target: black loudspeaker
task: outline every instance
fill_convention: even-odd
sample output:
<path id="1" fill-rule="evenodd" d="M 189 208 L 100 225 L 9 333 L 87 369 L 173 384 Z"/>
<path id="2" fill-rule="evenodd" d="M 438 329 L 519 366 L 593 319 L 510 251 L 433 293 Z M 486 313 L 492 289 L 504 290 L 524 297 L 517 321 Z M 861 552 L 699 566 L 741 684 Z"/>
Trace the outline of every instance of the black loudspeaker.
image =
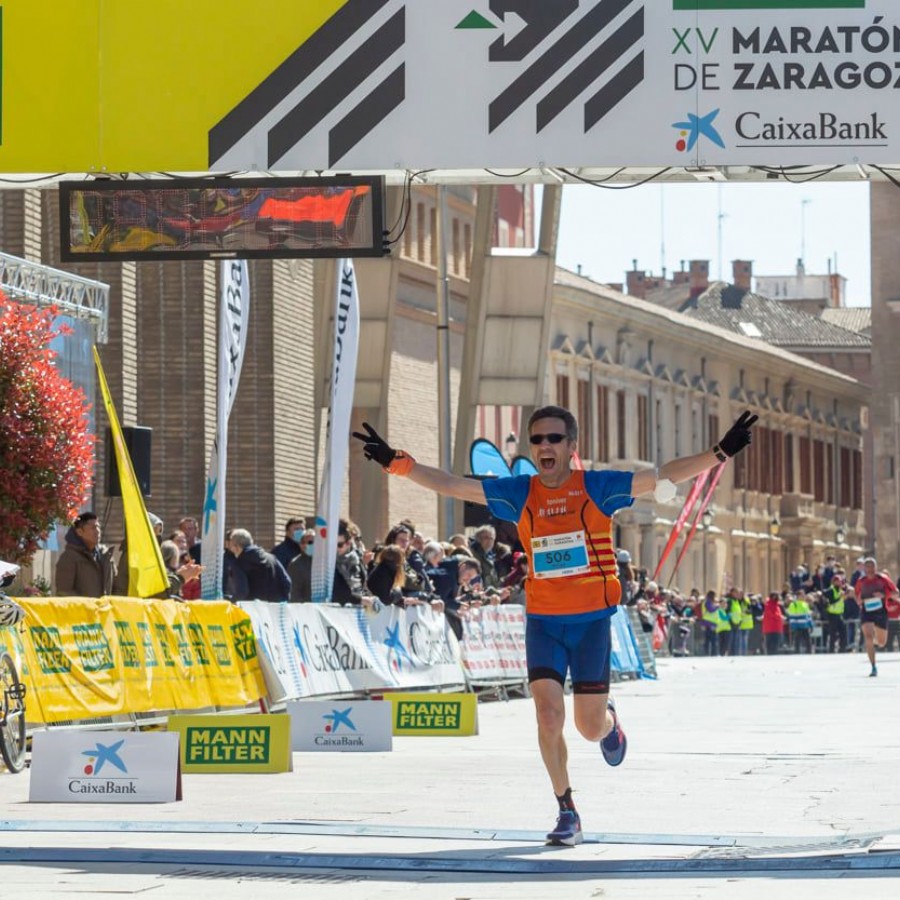
<path id="1" fill-rule="evenodd" d="M 122 428 L 124 441 L 129 454 L 141 494 L 145 497 L 151 496 L 151 462 L 152 428 L 136 426 Z M 112 439 L 111 429 L 107 428 L 105 444 L 106 462 L 106 492 L 108 497 L 120 497 L 121 493 L 115 450 Z"/>

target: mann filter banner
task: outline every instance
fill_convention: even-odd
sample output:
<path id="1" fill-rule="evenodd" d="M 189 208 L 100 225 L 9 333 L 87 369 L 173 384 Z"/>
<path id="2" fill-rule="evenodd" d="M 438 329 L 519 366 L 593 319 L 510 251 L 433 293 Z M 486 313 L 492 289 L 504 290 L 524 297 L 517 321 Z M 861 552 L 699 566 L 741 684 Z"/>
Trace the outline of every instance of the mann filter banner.
<path id="1" fill-rule="evenodd" d="M 250 620 L 239 608 L 228 602 L 192 603 L 108 597 L 104 598 L 25 598 L 19 601 L 27 610 L 23 634 L 13 629 L 0 629 L 0 641 L 12 652 L 27 688 L 27 719 L 35 724 L 141 712 L 200 709 L 212 706 L 243 706 L 262 697 L 264 686 L 258 663 L 256 645 Z"/>
<path id="2" fill-rule="evenodd" d="M 895 161 L 900 137 L 900 6 L 891 0 L 449 0 L 428 3 L 409 0 L 263 0 L 250 6 L 242 0 L 157 0 L 148 18 L 146 5 L 115 0 L 3 0 L 0 172 L 391 170 L 395 169 L 630 165 L 799 164 Z M 34 66 L 35 46 L 54 66 Z M 77 91 L 58 72 L 78 72 Z"/>
<path id="3" fill-rule="evenodd" d="M 393 735 L 470 736 L 478 734 L 477 719 L 477 699 L 474 693 L 442 694 L 423 694 L 400 693 L 386 695 L 385 700 L 391 702 L 393 709 Z"/>
<path id="4" fill-rule="evenodd" d="M 168 719 L 168 729 L 180 736 L 182 771 L 189 773 L 268 773 L 292 771 L 292 762 L 290 740 L 290 716 L 281 715 L 173 716 Z"/>

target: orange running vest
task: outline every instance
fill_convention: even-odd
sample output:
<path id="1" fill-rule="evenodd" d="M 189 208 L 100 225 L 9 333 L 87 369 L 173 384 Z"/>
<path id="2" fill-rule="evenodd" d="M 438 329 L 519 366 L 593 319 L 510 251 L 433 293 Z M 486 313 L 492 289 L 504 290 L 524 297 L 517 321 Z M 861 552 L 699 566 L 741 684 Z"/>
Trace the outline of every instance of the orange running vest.
<path id="1" fill-rule="evenodd" d="M 594 612 L 619 605 L 621 593 L 611 532 L 612 519 L 603 513 L 590 498 L 584 483 L 584 471 L 575 470 L 562 488 L 550 489 L 541 484 L 539 477 L 532 477 L 528 495 L 518 526 L 519 536 L 529 560 L 530 571 L 525 586 L 527 613 L 541 615 L 570 615 Z M 534 577 L 535 562 L 531 539 L 583 531 L 589 568 L 586 573 L 539 579 Z"/>

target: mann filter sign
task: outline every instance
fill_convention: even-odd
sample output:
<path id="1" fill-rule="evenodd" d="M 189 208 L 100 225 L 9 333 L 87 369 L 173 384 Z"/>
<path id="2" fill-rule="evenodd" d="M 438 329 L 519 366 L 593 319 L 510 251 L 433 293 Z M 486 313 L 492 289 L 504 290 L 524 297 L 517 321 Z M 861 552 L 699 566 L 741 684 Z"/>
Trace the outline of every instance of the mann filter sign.
<path id="1" fill-rule="evenodd" d="M 393 707 L 393 735 L 461 736 L 477 734 L 477 701 L 474 694 L 442 694 L 432 693 L 412 694 L 399 693 L 385 695 L 385 699 L 390 701 Z"/>
<path id="2" fill-rule="evenodd" d="M 174 716 L 169 718 L 168 728 L 181 736 L 181 758 L 183 771 L 195 773 L 282 772 L 291 770 L 290 717 L 286 715 L 226 715 L 222 716 Z"/>
<path id="3" fill-rule="evenodd" d="M 900 4 L 890 0 L 445 0 L 439 3 L 408 0 L 266 0 L 264 16 L 244 0 L 156 0 L 149 18 L 144 4 L 107 0 L 2 0 L 0 172 L 297 170 L 370 170 L 555 166 L 839 163 L 896 161 L 900 124 Z M 59 71 L 78 71 L 78 88 L 58 76 Z M 54 66 L 34 66 L 35 47 Z"/>

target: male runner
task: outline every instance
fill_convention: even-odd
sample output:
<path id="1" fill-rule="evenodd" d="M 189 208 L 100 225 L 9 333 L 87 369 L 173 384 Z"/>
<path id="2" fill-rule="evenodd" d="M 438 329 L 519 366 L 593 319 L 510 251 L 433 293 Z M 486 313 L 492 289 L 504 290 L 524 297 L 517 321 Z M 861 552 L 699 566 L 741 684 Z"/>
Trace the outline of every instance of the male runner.
<path id="1" fill-rule="evenodd" d="M 575 845 L 582 841 L 581 822 L 573 801 L 567 769 L 567 748 L 563 733 L 565 713 L 563 687 L 569 673 L 573 682 L 575 727 L 588 741 L 598 741 L 606 762 L 617 767 L 625 757 L 627 742 L 612 702 L 608 702 L 610 663 L 610 618 L 622 598 L 610 526 L 616 510 L 631 505 L 635 496 L 655 491 L 659 500 L 672 500 L 675 495 L 674 483 L 685 481 L 735 455 L 750 443 L 755 416 L 746 411 L 712 450 L 668 462 L 659 469 L 637 472 L 571 470 L 571 461 L 577 447 L 577 422 L 569 410 L 554 405 L 535 410 L 528 422 L 532 458 L 540 474 L 475 481 L 418 463 L 408 452 L 393 449 L 365 422 L 366 434 L 356 432 L 352 435 L 363 442 L 365 458 L 378 462 L 390 474 L 403 476 L 440 494 L 489 506 L 493 516 L 516 523 L 530 565 L 526 586 L 526 657 L 529 681 L 536 708 L 539 748 L 560 808 L 556 826 L 546 837 L 549 844 Z"/>
<path id="2" fill-rule="evenodd" d="M 898 589 L 890 579 L 876 571 L 877 561 L 872 557 L 866 557 L 864 561 L 864 575 L 857 580 L 854 588 L 861 613 L 861 630 L 865 640 L 866 651 L 871 665 L 870 677 L 877 677 L 876 654 L 876 647 L 883 650 L 886 645 L 888 631 L 886 598 L 898 596 Z"/>

